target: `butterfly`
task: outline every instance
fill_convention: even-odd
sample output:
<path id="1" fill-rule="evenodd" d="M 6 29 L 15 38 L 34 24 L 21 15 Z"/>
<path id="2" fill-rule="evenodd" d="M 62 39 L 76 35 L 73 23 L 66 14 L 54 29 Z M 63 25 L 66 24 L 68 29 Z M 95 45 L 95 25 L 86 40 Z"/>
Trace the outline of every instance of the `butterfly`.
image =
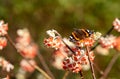
<path id="1" fill-rule="evenodd" d="M 82 40 L 86 38 L 91 36 L 94 32 L 94 31 L 86 29 L 76 29 L 71 33 L 70 37 L 69 37 L 71 42 L 81 41 Z"/>

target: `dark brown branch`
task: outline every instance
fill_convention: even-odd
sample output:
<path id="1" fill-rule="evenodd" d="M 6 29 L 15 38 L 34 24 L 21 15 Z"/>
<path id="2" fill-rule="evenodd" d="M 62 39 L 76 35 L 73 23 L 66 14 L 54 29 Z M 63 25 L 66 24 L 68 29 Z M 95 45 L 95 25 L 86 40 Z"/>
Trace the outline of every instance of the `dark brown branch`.
<path id="1" fill-rule="evenodd" d="M 64 41 L 63 39 L 62 41 L 69 50 L 74 54 L 76 53 L 64 42 Z"/>
<path id="2" fill-rule="evenodd" d="M 82 71 L 79 71 L 80 76 L 81 74 L 81 79 L 84 79 Z"/>

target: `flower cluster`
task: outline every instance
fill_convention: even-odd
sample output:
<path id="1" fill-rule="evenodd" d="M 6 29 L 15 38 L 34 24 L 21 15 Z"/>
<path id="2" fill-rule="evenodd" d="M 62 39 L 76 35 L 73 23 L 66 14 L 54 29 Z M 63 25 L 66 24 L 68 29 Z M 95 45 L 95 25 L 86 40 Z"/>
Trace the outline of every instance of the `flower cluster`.
<path id="1" fill-rule="evenodd" d="M 7 40 L 5 36 L 7 34 L 8 28 L 8 24 L 4 24 L 4 23 L 3 19 L 1 22 L 0 20 L 0 49 L 2 50 L 7 44 Z"/>
<path id="2" fill-rule="evenodd" d="M 116 43 L 115 42 L 116 37 L 112 35 L 108 35 L 110 36 L 102 37 L 101 37 L 99 41 L 101 46 L 104 48 L 113 48 L 114 47 Z"/>
<path id="3" fill-rule="evenodd" d="M 24 57 L 30 59 L 36 58 L 35 57 L 38 51 L 37 45 L 31 41 L 31 37 L 28 30 L 26 29 L 21 29 L 17 31 L 18 36 L 16 40 L 17 41 L 16 46 L 18 50 L 19 52 L 20 50 L 20 54 Z"/>
<path id="4" fill-rule="evenodd" d="M 113 22 L 114 29 L 118 31 L 119 33 L 120 31 L 120 21 L 117 17 Z"/>
<path id="5" fill-rule="evenodd" d="M 62 40 L 57 31 L 55 30 L 49 30 L 48 29 L 47 34 L 51 37 L 44 39 L 44 45 L 50 48 L 53 48 L 57 49 L 61 46 L 63 45 Z"/>
<path id="6" fill-rule="evenodd" d="M 85 67 L 83 66 L 89 65 L 88 56 L 89 55 L 87 55 L 85 50 L 79 50 L 75 52 L 77 53 L 75 54 L 74 54 L 70 57 L 65 58 L 65 60 L 63 62 L 63 67 L 66 71 L 67 70 L 77 73 Z M 93 61 L 95 56 L 94 57 L 94 53 L 93 52 L 89 52 L 90 60 Z"/>
<path id="7" fill-rule="evenodd" d="M 44 44 L 48 47 L 54 48 L 57 49 L 59 48 L 62 42 L 61 43 L 61 38 L 58 36 L 54 37 L 49 37 L 48 39 L 44 39 Z"/>
<path id="8" fill-rule="evenodd" d="M 14 69 L 14 66 L 3 58 L 1 56 L 0 58 L 0 66 L 4 69 L 2 70 L 7 70 L 5 71 L 10 72 L 10 70 Z"/>

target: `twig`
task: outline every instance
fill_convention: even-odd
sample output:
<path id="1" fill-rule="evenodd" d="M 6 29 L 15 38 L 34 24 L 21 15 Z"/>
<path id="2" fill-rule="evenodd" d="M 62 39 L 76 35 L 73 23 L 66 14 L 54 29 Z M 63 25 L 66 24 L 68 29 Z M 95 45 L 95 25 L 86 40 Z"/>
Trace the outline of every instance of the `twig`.
<path id="1" fill-rule="evenodd" d="M 62 41 L 69 50 L 74 54 L 76 53 L 64 42 L 64 41 L 63 39 Z"/>
<path id="2" fill-rule="evenodd" d="M 46 77 L 48 79 L 52 79 L 49 75 L 38 66 L 37 65 L 33 65 L 28 61 L 29 60 L 25 58 L 26 61 L 33 67 Z"/>
<path id="3" fill-rule="evenodd" d="M 92 74 L 93 79 L 96 79 L 94 70 L 93 65 L 93 64 L 90 59 L 89 52 L 89 47 L 88 46 L 86 47 L 88 58 L 88 59 L 90 66 Z"/>
<path id="4" fill-rule="evenodd" d="M 12 40 L 8 34 L 7 33 L 6 37 L 14 48 L 16 49 L 16 45 L 15 44 Z"/>
<path id="5" fill-rule="evenodd" d="M 94 62 L 93 65 L 100 74 L 103 75 L 103 71 L 99 68 L 97 64 Z"/>
<path id="6" fill-rule="evenodd" d="M 33 67 L 38 70 L 40 72 L 48 79 L 52 79 L 50 76 L 39 67 L 37 65 Z"/>
<path id="7" fill-rule="evenodd" d="M 66 79 L 67 75 L 68 77 L 69 72 L 70 71 L 66 71 L 62 79 Z"/>
<path id="8" fill-rule="evenodd" d="M 41 63 L 45 70 L 52 78 L 53 79 L 55 79 L 54 75 L 52 73 L 46 63 L 41 53 L 37 52 L 37 55 Z"/>
<path id="9" fill-rule="evenodd" d="M 105 33 L 104 38 L 105 36 L 110 34 L 114 28 L 114 26 L 113 26 Z"/>
<path id="10" fill-rule="evenodd" d="M 114 28 L 114 26 L 113 26 L 102 36 L 105 37 L 105 36 L 110 34 Z M 90 49 L 93 50 L 100 44 L 98 43 L 93 47 Z"/>
<path id="11" fill-rule="evenodd" d="M 104 73 L 100 78 L 101 79 L 106 79 L 109 73 L 112 68 L 112 66 L 113 66 L 120 55 L 120 53 L 116 53 L 113 57 L 108 65 L 105 70 Z"/>

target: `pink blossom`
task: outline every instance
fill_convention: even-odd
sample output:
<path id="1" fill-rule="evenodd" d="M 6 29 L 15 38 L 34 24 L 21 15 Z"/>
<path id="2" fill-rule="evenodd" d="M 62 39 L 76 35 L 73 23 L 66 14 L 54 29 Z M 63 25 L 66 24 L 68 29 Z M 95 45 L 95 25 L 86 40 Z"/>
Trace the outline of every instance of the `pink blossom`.
<path id="1" fill-rule="evenodd" d="M 48 38 L 44 39 L 44 45 L 49 48 L 53 48 L 58 49 L 59 47 L 64 45 L 62 41 L 62 39 L 59 33 L 55 30 L 48 30 L 47 33 L 49 36 Z"/>
<path id="2" fill-rule="evenodd" d="M 120 31 L 120 21 L 117 17 L 113 22 L 114 29 L 118 31 L 119 33 Z"/>
<path id="3" fill-rule="evenodd" d="M 0 58 L 0 66 L 4 69 L 2 70 L 7 70 L 5 71 L 10 72 L 10 70 L 14 69 L 14 66 L 3 58 L 1 56 Z"/>
<path id="4" fill-rule="evenodd" d="M 75 61 L 72 57 L 68 57 L 70 58 L 66 58 L 63 63 L 63 69 L 67 70 L 78 73 L 82 68 L 81 65 L 76 62 Z"/>
<path id="5" fill-rule="evenodd" d="M 28 29 L 24 28 L 26 29 L 21 29 L 17 30 L 17 34 L 18 36 L 16 40 L 17 42 L 23 44 L 24 45 L 28 45 L 31 41 L 31 37 L 29 32 Z"/>
<path id="6" fill-rule="evenodd" d="M 28 46 L 23 48 L 23 50 L 22 48 L 20 53 L 23 57 L 31 59 L 35 58 L 36 54 L 37 56 L 38 49 L 36 45 L 37 44 L 32 44 Z"/>
<path id="7" fill-rule="evenodd" d="M 115 41 L 116 37 L 112 35 L 104 37 L 101 37 L 99 41 L 101 46 L 105 48 L 114 48 L 115 44 Z"/>
<path id="8" fill-rule="evenodd" d="M 28 72 L 32 72 L 36 69 L 33 67 L 37 64 L 36 63 L 34 60 L 27 60 L 23 59 L 22 61 L 21 59 L 20 65 L 22 69 Z"/>
<path id="9" fill-rule="evenodd" d="M 58 36 L 57 35 L 54 39 L 54 37 L 50 37 L 46 39 L 44 39 L 44 45 L 48 47 L 49 48 L 53 48 L 58 49 L 62 44 L 61 38 Z"/>
<path id="10" fill-rule="evenodd" d="M 0 36 L 3 36 L 7 34 L 8 28 L 8 24 L 6 23 L 5 25 L 3 20 L 0 21 L 0 22 Z"/>

